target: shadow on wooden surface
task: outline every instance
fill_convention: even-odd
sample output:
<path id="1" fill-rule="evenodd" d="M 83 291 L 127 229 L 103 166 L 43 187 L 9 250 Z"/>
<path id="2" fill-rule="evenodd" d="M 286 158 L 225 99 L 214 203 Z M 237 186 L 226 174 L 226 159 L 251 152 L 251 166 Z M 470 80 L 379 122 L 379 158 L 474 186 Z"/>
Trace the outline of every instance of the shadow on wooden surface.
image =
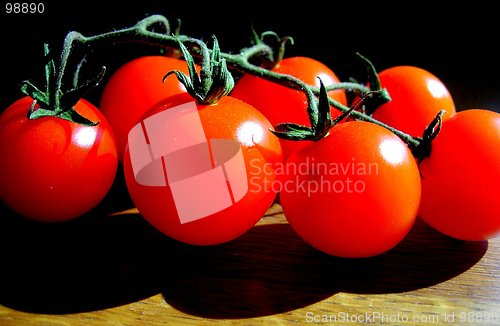
<path id="1" fill-rule="evenodd" d="M 230 243 L 209 247 L 196 247 L 182 244 L 170 239 L 154 229 L 137 214 L 109 216 L 107 209 L 99 209 L 82 218 L 60 224 L 45 224 L 28 221 L 17 216 L 2 205 L 0 209 L 0 242 L 2 250 L 2 266 L 0 270 L 0 304 L 13 309 L 35 313 L 64 314 L 99 310 L 131 303 L 161 293 L 167 303 L 179 310 L 195 316 L 211 318 L 249 318 L 285 312 L 308 306 L 341 292 L 365 294 L 400 293 L 434 285 L 459 275 L 478 262 L 487 250 L 487 242 L 461 242 L 445 237 L 419 221 L 404 241 L 388 253 L 368 259 L 342 259 L 328 256 L 308 246 L 294 233 L 281 214 L 266 217 L 248 233 Z M 117 206 L 130 205 L 125 198 Z"/>
<path id="2" fill-rule="evenodd" d="M 384 255 L 366 259 L 344 259 L 327 256 L 308 246 L 299 239 L 287 224 L 273 224 L 258 226 L 236 241 L 208 251 L 190 252 L 186 261 L 171 267 L 168 278 L 164 279 L 163 295 L 167 303 L 186 313 L 208 318 L 248 318 L 281 313 L 308 306 L 340 292 L 368 294 L 399 293 L 435 285 L 462 273 L 478 262 L 487 250 L 487 242 L 458 242 L 441 235 L 419 221 L 412 232 L 400 245 Z"/>
<path id="3" fill-rule="evenodd" d="M 227 244 L 210 247 L 194 247 L 181 244 L 167 238 L 152 228 L 138 215 L 131 216 L 99 217 L 57 225 L 42 225 L 19 220 L 14 216 L 3 217 L 1 226 L 3 257 L 0 293 L 0 304 L 22 311 L 41 313 L 62 314 L 98 310 L 134 302 L 162 292 L 167 303 L 179 310 L 193 315 L 214 318 L 244 318 L 261 316 L 294 310 L 320 301 L 340 291 L 365 294 L 402 292 L 430 286 L 451 278 L 467 270 L 481 258 L 487 249 L 486 242 L 458 242 L 437 234 L 422 223 L 418 223 L 411 234 L 396 249 L 377 257 L 358 260 L 334 258 L 320 253 L 302 242 L 287 224 L 271 224 L 257 226 L 241 238 Z"/>

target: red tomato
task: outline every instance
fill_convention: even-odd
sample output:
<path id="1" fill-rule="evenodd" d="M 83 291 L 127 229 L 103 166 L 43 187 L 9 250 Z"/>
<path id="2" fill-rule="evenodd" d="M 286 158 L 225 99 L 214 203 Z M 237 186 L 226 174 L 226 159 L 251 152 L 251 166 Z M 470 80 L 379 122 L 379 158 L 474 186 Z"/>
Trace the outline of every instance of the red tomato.
<path id="1" fill-rule="evenodd" d="M 431 154 L 421 162 L 420 169 L 422 177 L 422 199 L 419 215 L 429 224 L 446 235 L 463 240 L 483 240 L 491 238 L 500 233 L 500 203 L 498 199 L 498 193 L 500 182 L 500 114 L 486 110 L 474 109 L 459 112 L 451 118 L 443 122 L 441 131 L 432 143 Z"/>
<path id="2" fill-rule="evenodd" d="M 291 226 L 301 238 L 317 249 L 331 255 L 343 257 L 368 257 L 383 253 L 391 249 L 405 237 L 413 225 L 418 211 L 420 196 L 420 178 L 417 165 L 408 148 L 399 138 L 387 130 L 372 123 L 357 121 L 341 123 L 332 128 L 328 136 L 293 153 L 286 162 L 287 175 L 280 197 L 282 207 L 285 215 Z"/>
<path id="3" fill-rule="evenodd" d="M 277 180 L 273 168 L 282 158 L 279 140 L 269 130 L 272 126 L 262 114 L 246 103 L 228 96 L 221 98 L 218 103 L 210 105 L 197 104 L 188 94 L 180 94 L 169 98 L 157 105 L 131 130 L 124 157 L 124 166 L 126 183 L 133 201 L 144 218 L 163 233 L 182 242 L 195 245 L 211 245 L 226 242 L 236 238 L 248 230 L 261 218 L 272 203 L 277 193 L 270 185 Z"/>
<path id="4" fill-rule="evenodd" d="M 169 96 L 181 93 L 186 92 L 185 88 L 175 77 L 169 78 L 162 82 L 163 77 L 171 70 L 178 70 L 188 74 L 186 62 L 182 60 L 161 56 L 145 56 L 133 60 L 120 67 L 111 77 L 104 88 L 101 99 L 100 108 L 108 120 L 112 127 L 116 138 L 120 160 L 122 159 L 127 140 L 129 130 L 138 121 L 141 116 L 155 104 Z"/>
<path id="5" fill-rule="evenodd" d="M 3 201 L 16 212 L 30 219 L 48 222 L 64 221 L 80 216 L 95 207 L 108 192 L 116 175 L 117 165 L 117 155 L 116 144 L 111 129 L 104 116 L 90 103 L 82 99 L 75 106 L 76 111 L 92 121 L 101 121 L 95 126 L 85 126 L 55 117 L 46 117 L 30 120 L 26 116 L 33 101 L 30 97 L 24 97 L 7 108 L 0 117 L 0 151 L 3 155 L 0 161 L 0 194 Z"/>
<path id="6" fill-rule="evenodd" d="M 230 96 L 238 98 L 252 105 L 264 114 L 269 120 L 273 126 L 282 123 L 290 122 L 303 125 L 310 126 L 307 110 L 307 99 L 303 92 L 291 89 L 252 75 L 244 75 L 237 82 Z M 272 71 L 283 74 L 287 74 L 297 78 L 310 85 L 320 87 L 319 77 L 326 86 L 341 82 L 332 70 L 322 63 L 311 58 L 305 57 L 291 57 L 281 60 L 277 66 L 272 69 Z M 280 140 L 285 158 L 291 151 L 309 142 L 298 142 L 286 140 Z M 347 100 L 344 90 L 337 90 L 328 92 L 328 95 L 342 104 L 346 106 Z M 331 112 L 333 118 L 339 116 L 341 112 L 332 107 Z"/>
<path id="7" fill-rule="evenodd" d="M 429 72 L 423 69 L 411 66 L 397 66 L 382 71 L 379 75 L 381 86 L 387 89 L 392 100 L 384 104 L 377 108 L 373 115 L 374 118 L 404 132 L 416 137 L 421 137 L 426 127 L 435 117 L 440 110 L 445 110 L 449 113 L 443 116 L 444 121 L 456 112 L 453 100 L 446 86 L 435 76 Z"/>

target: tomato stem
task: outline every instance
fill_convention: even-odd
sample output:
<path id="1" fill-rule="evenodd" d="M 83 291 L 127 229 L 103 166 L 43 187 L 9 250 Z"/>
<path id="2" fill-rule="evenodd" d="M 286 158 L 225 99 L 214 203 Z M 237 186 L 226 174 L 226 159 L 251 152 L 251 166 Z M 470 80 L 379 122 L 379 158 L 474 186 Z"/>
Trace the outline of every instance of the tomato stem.
<path id="1" fill-rule="evenodd" d="M 205 53 L 210 55 L 207 60 L 204 55 L 202 66 L 199 75 L 196 69 L 195 63 L 193 58 L 189 51 L 181 41 L 179 41 L 179 46 L 183 54 L 185 60 L 188 66 L 189 76 L 182 72 L 177 70 L 170 71 L 164 76 L 163 81 L 173 73 L 185 87 L 188 93 L 201 104 L 214 104 L 222 97 L 230 93 L 234 86 L 234 79 L 227 69 L 225 60 L 221 58 L 221 54 L 217 39 L 213 36 L 213 48 L 210 54 L 204 43 L 200 44 L 201 48 Z"/>
<path id="2" fill-rule="evenodd" d="M 81 97 L 96 85 L 97 85 L 104 75 L 105 68 L 103 67 L 99 75 L 81 85 L 78 85 L 66 92 L 61 91 L 61 81 L 66 61 L 61 65 L 59 69 L 56 69 L 56 65 L 49 52 L 49 48 L 47 44 L 44 45 L 44 52 L 47 62 L 45 65 L 45 91 L 40 90 L 28 80 L 23 81 L 21 87 L 21 91 L 32 98 L 33 102 L 27 112 L 28 119 L 35 119 L 45 117 L 55 117 L 71 121 L 77 123 L 89 126 L 93 126 L 99 123 L 91 121 L 78 113 L 74 107 Z"/>
<path id="3" fill-rule="evenodd" d="M 442 121 L 443 115 L 448 112 L 445 110 L 440 110 L 433 120 L 429 124 L 425 129 L 421 138 L 418 138 L 420 142 L 416 147 L 410 147 L 414 155 L 418 160 L 419 163 L 425 158 L 429 156 L 431 152 L 432 142 L 437 136 L 441 129 L 442 125 Z"/>
<path id="4" fill-rule="evenodd" d="M 310 120 L 312 126 L 316 125 L 318 120 L 318 114 L 317 109 L 318 101 L 311 87 L 299 79 L 289 75 L 278 73 L 262 67 L 250 63 L 246 56 L 225 53 L 221 53 L 222 57 L 226 60 L 227 64 L 244 73 L 248 73 L 282 85 L 294 89 L 302 90 L 305 94 L 308 102 L 307 110 L 311 121 Z"/>
<path id="5" fill-rule="evenodd" d="M 361 94 L 365 94 L 370 92 L 371 90 L 370 88 L 364 85 L 352 82 L 339 82 L 341 83 L 336 83 L 326 86 L 325 87 L 328 92 L 334 90 L 345 89 L 343 90 L 353 91 Z M 319 94 L 319 88 L 311 86 L 310 86 L 313 91 L 315 94 Z"/>
<path id="6" fill-rule="evenodd" d="M 65 39 L 60 61 L 55 90 L 60 91 L 62 87 L 63 77 L 67 68 L 67 63 L 75 48 L 75 43 L 79 44 L 84 53 L 82 58 L 74 71 L 73 84 L 78 84 L 78 76 L 87 52 L 96 48 L 107 46 L 121 42 L 136 42 L 167 49 L 180 49 L 179 41 L 190 48 L 192 56 L 201 61 L 201 66 L 208 67 L 211 63 L 213 50 L 209 50 L 203 41 L 184 35 L 180 35 L 177 29 L 175 35 L 170 34 L 170 23 L 163 15 L 153 15 L 143 19 L 131 27 L 87 37 L 77 32 L 69 32 Z M 275 72 L 251 62 L 255 57 L 263 58 L 268 63 L 275 64 L 277 59 L 283 56 L 284 46 L 288 41 L 293 41 L 290 37 L 280 38 L 276 37 L 279 42 L 278 54 L 262 39 L 271 33 L 263 33 L 253 46 L 243 49 L 240 53 L 236 54 L 221 52 L 216 55 L 227 63 L 228 68 L 260 77 L 283 86 L 304 92 L 308 102 L 307 110 L 310 118 L 311 126 L 317 126 L 319 121 L 318 98 L 322 89 L 311 86 L 292 76 Z M 358 54 L 367 65 L 372 88 L 357 83 L 345 82 L 328 86 L 326 90 L 344 89 L 353 91 L 362 95 L 374 90 L 379 92 L 373 92 L 371 96 L 377 101 L 387 101 L 388 93 L 380 89 L 376 72 L 372 64 L 365 58 Z M 412 148 L 416 148 L 421 144 L 422 138 L 416 138 L 377 120 L 362 112 L 351 110 L 350 115 L 357 119 L 371 122 L 389 130 L 401 138 Z M 352 109 L 327 96 L 328 103 L 344 113 Z M 155 27 L 160 28 L 161 32 L 155 31 Z"/>
<path id="7" fill-rule="evenodd" d="M 271 36 L 276 43 L 275 48 L 271 48 L 273 54 L 270 59 L 271 59 L 272 67 L 277 66 L 284 57 L 287 43 L 294 44 L 294 40 L 292 37 L 288 36 L 283 37 L 279 37 L 278 34 L 272 31 L 266 31 L 261 34 L 260 38 L 257 38 L 258 42 L 255 44 L 263 43 L 269 46 L 269 44 L 264 42 L 266 37 Z"/>

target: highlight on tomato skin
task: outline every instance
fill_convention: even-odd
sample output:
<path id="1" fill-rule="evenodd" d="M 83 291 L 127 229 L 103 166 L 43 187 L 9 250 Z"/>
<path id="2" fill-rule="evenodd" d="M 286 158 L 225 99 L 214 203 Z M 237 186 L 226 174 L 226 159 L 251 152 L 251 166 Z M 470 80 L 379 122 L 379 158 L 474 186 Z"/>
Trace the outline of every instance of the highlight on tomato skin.
<path id="1" fill-rule="evenodd" d="M 427 70 L 413 66 L 396 66 L 381 71 L 378 75 L 382 87 L 387 89 L 391 98 L 390 101 L 378 107 L 373 114 L 373 118 L 415 137 L 421 137 L 426 127 L 442 109 L 448 112 L 443 116 L 443 120 L 450 118 L 456 111 L 453 99 L 449 91 L 443 82 Z"/>
<path id="2" fill-rule="evenodd" d="M 492 111 L 481 109 L 470 109 L 460 111 L 449 119 L 443 122 L 441 130 L 432 143 L 430 156 L 423 159 L 419 166 L 422 177 L 422 197 L 419 214 L 423 220 L 436 229 L 451 237 L 462 240 L 480 241 L 490 239 L 500 234 L 500 202 L 498 198 L 498 191 L 500 183 L 500 120 L 500 114 Z"/>
<path id="3" fill-rule="evenodd" d="M 0 116 L 0 151 L 4 154 L 0 163 L 0 196 L 2 201 L 15 212 L 29 219 L 42 222 L 59 222 L 74 219 L 88 212 L 98 205 L 109 191 L 115 178 L 118 164 L 116 143 L 110 126 L 100 111 L 91 103 L 81 98 L 75 106 L 75 110 L 92 121 L 100 121 L 96 126 L 86 126 L 56 117 L 45 117 L 29 120 L 26 115 L 33 102 L 30 97 L 24 97 L 10 105 Z"/>
<path id="4" fill-rule="evenodd" d="M 416 162 L 407 146 L 396 135 L 381 127 L 368 122 L 354 121 L 335 125 L 326 137 L 292 153 L 286 162 L 287 173 L 280 196 L 280 200 L 285 217 L 299 236 L 312 246 L 329 255 L 352 258 L 359 258 L 379 255 L 393 248 L 405 237 L 412 227 L 417 215 L 420 199 L 420 177 Z"/>
<path id="5" fill-rule="evenodd" d="M 146 113 L 132 132 L 141 138 L 131 138 L 126 148 L 123 162 L 126 184 L 134 204 L 145 219 L 164 234 L 178 241 L 193 245 L 208 246 L 227 242 L 235 239 L 253 227 L 264 215 L 275 199 L 277 192 L 265 185 L 275 183 L 277 178 L 272 167 L 282 162 L 282 153 L 278 138 L 270 132 L 271 125 L 263 115 L 248 104 L 230 96 L 224 96 L 217 103 L 209 105 L 198 104 L 189 94 L 177 94 L 159 103 Z M 136 152 L 148 146 L 159 148 L 162 153 L 161 162 L 148 154 L 137 156 Z M 172 151 L 163 144 L 165 140 L 177 149 Z M 216 177 L 221 167 L 224 173 Z M 158 176 L 150 179 L 145 174 Z M 181 118 L 169 118 L 175 115 Z M 142 162 L 138 169 L 138 160 Z M 229 200 L 224 204 L 226 196 Z"/>
<path id="6" fill-rule="evenodd" d="M 246 74 L 239 79 L 230 95 L 252 105 L 266 116 L 273 126 L 283 123 L 291 122 L 307 126 L 310 126 L 307 110 L 308 103 L 305 94 L 298 90 L 294 90 L 270 81 L 252 75 Z M 319 88 L 320 84 L 319 77 L 326 86 L 341 82 L 336 74 L 326 65 L 310 57 L 289 57 L 281 60 L 271 71 L 284 74 L 288 74 L 301 80 L 305 83 Z M 280 139 L 280 141 L 285 158 L 296 148 L 306 144 L 304 141 L 298 142 Z M 329 96 L 341 104 L 346 105 L 347 101 L 345 91 L 341 89 L 328 92 Z M 331 112 L 333 118 L 340 116 L 341 112 L 332 107 Z"/>

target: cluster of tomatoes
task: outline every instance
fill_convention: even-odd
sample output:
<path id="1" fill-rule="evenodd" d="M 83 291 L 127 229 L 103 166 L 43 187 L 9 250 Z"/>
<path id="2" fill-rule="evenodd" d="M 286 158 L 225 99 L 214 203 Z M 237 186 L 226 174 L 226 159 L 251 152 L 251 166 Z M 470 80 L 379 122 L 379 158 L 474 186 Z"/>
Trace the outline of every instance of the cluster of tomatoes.
<path id="1" fill-rule="evenodd" d="M 242 171 L 247 179 L 246 192 L 226 208 L 185 224 L 179 221 L 176 203 L 168 187 L 157 187 L 140 184 L 134 174 L 127 138 L 132 127 L 154 115 L 194 101 L 180 82 L 172 76 L 162 81 L 166 73 L 173 70 L 189 73 L 185 60 L 163 56 L 148 56 L 135 59 L 118 69 L 103 88 L 99 109 L 84 99 L 79 100 L 74 109 L 91 121 L 100 121 L 96 126 L 83 125 L 55 117 L 26 118 L 34 99 L 25 97 L 12 104 L 0 115 L 0 152 L 6 153 L 0 162 L 0 195 L 5 204 L 21 215 L 34 220 L 52 222 L 70 220 L 92 210 L 108 194 L 118 168 L 124 168 L 128 190 L 139 211 L 149 222 L 168 236 L 189 244 L 210 245 L 229 241 L 248 231 L 265 213 L 279 193 L 284 215 L 298 235 L 315 248 L 329 254 L 344 257 L 366 257 L 380 254 L 391 249 L 406 236 L 418 216 L 440 231 L 452 237 L 465 240 L 485 240 L 500 232 L 500 205 L 496 197 L 500 178 L 500 115 L 492 111 L 477 109 L 456 111 L 452 98 L 443 83 L 429 72 L 416 67 L 398 66 L 379 73 L 380 83 L 389 93 L 392 100 L 378 107 L 372 117 L 417 138 L 440 111 L 445 110 L 441 130 L 432 143 L 430 154 L 425 157 L 414 157 L 407 144 L 387 129 L 369 122 L 347 119 L 332 127 L 324 138 L 317 141 L 295 141 L 278 139 L 271 131 L 277 124 L 288 122 L 308 125 L 307 100 L 304 93 L 252 75 L 241 75 L 229 96 L 225 96 L 213 105 L 195 103 L 206 139 L 229 139 L 239 144 L 244 162 Z M 319 87 L 318 76 L 326 86 L 339 82 L 337 76 L 324 64 L 307 57 L 284 58 L 272 70 L 297 77 L 307 84 Z M 344 105 L 351 105 L 344 90 L 329 91 L 329 96 Z M 206 201 L 219 200 L 209 184 L 197 184 L 206 194 Z M 331 116 L 339 116 L 341 112 L 332 107 Z"/>

